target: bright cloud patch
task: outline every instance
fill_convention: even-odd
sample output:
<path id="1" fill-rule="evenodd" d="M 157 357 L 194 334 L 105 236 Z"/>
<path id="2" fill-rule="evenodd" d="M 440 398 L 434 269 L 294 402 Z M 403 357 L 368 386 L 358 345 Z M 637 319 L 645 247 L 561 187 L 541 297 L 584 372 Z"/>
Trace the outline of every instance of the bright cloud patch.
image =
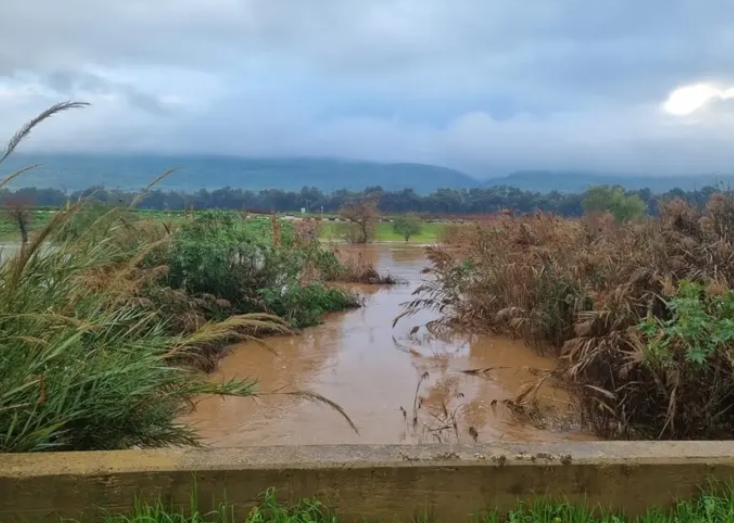
<path id="1" fill-rule="evenodd" d="M 671 93 L 663 106 L 664 110 L 670 114 L 677 116 L 683 116 L 688 115 L 698 110 L 703 107 L 710 101 L 716 99 L 726 100 L 734 97 L 734 88 L 720 89 L 708 84 L 696 84 L 679 88 Z"/>

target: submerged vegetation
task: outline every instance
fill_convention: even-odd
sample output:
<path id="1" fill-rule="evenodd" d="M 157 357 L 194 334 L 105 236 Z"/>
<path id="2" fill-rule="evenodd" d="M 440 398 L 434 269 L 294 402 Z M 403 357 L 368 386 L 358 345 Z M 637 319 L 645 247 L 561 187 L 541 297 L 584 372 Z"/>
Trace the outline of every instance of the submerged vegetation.
<path id="1" fill-rule="evenodd" d="M 301 328 L 318 324 L 323 313 L 359 306 L 357 297 L 346 291 L 326 287 L 313 279 L 326 271 L 333 280 L 346 273 L 346 268 L 333 253 L 325 249 L 316 239 L 300 237 L 296 229 L 283 230 L 277 223 L 268 231 L 260 231 L 256 234 L 239 215 L 218 211 L 208 211 L 173 229 L 170 249 L 165 253 L 169 268 L 165 284 L 192 294 L 216 296 L 220 303 L 225 303 L 229 313 L 269 312 L 288 319 L 292 327 Z"/>
<path id="2" fill-rule="evenodd" d="M 202 370 L 213 370 L 227 343 L 241 339 L 251 339 L 319 323 L 322 313 L 359 305 L 356 295 L 308 280 L 315 271 L 345 271 L 333 253 L 322 248 L 314 239 L 302 238 L 294 231 L 281 231 L 275 224 L 267 234 L 244 227 L 241 216 L 213 211 L 177 224 L 142 219 L 128 207 L 97 206 L 83 200 L 56 211 L 38 231 L 0 266 L 0 452 L 132 448 L 198 444 L 197 433 L 177 420 L 203 394 L 249 396 L 257 393 L 254 381 L 237 380 L 211 385 Z M 33 120 L 12 139 L 3 160 L 42 120 L 78 104 L 60 104 Z M 344 411 L 327 399 L 307 391 L 293 391 L 297 396 L 333 407 L 351 424 Z M 21 173 L 8 175 L 1 187 Z"/>
<path id="3" fill-rule="evenodd" d="M 697 209 L 678 199 L 665 204 L 659 217 L 622 221 L 608 214 L 595 214 L 576 221 L 541 213 L 529 216 L 499 218 L 486 223 L 447 231 L 444 246 L 428 249 L 434 279 L 418 290 L 406 313 L 428 307 L 444 312 L 443 324 L 478 331 L 490 331 L 526 339 L 538 350 L 558 356 L 559 366 L 550 377 L 568 386 L 577 398 L 582 421 L 603 437 L 616 438 L 729 439 L 734 431 L 734 212 L 733 194 L 714 194 L 704 209 Z"/>

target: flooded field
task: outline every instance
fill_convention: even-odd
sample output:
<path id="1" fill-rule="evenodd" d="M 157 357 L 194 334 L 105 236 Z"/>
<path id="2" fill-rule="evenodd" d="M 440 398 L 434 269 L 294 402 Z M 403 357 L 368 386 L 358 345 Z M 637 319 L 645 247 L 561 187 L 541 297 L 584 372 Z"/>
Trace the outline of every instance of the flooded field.
<path id="1" fill-rule="evenodd" d="M 226 446 L 362 443 L 369 444 L 492 441 L 552 441 L 591 439 L 588 435 L 562 430 L 555 424 L 520 423 L 504 400 L 512 399 L 529 383 L 537 381 L 538 370 L 551 369 L 554 362 L 536 355 L 520 341 L 474 335 L 441 341 L 429 335 L 424 327 L 414 330 L 436 316 L 426 312 L 401 320 L 394 329 L 392 323 L 421 280 L 421 270 L 426 263 L 422 247 L 397 245 L 374 245 L 362 248 L 360 255 L 369 258 L 380 270 L 406 280 L 408 284 L 390 287 L 353 286 L 366 297 L 364 308 L 330 316 L 322 326 L 309 329 L 299 336 L 271 338 L 266 341 L 278 355 L 250 342 L 234 347 L 211 380 L 251 377 L 259 379 L 259 391 L 270 393 L 254 399 L 210 397 L 202 400 L 185 420 L 194 424 L 208 445 Z M 356 424 L 359 434 L 355 433 L 338 413 L 327 407 L 279 393 L 296 390 L 312 390 L 338 403 Z M 546 387 L 539 389 L 543 403 L 562 411 L 568 408 L 568 397 L 561 391 Z M 492 369 L 481 372 L 466 373 L 478 369 Z"/>

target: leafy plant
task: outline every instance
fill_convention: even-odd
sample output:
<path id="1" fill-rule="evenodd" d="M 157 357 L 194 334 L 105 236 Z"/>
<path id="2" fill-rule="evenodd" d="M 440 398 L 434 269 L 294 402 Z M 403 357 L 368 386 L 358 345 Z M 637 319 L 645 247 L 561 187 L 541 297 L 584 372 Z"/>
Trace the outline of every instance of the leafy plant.
<path id="1" fill-rule="evenodd" d="M 407 243 L 411 237 L 420 234 L 422 231 L 422 220 L 416 215 L 408 214 L 406 215 L 401 215 L 396 217 L 393 222 L 393 228 L 394 232 L 402 236 Z"/>
<path id="2" fill-rule="evenodd" d="M 273 313 L 288 320 L 293 328 L 303 328 L 316 325 L 320 322 L 322 316 L 326 313 L 359 306 L 359 302 L 356 297 L 339 289 L 326 287 L 318 282 L 307 285 L 295 287 L 285 287 L 280 289 L 268 288 L 261 291 L 264 302 Z"/>
<path id="3" fill-rule="evenodd" d="M 170 268 L 166 281 L 168 285 L 195 295 L 211 295 L 226 300 L 237 313 L 269 312 L 286 319 L 292 326 L 300 328 L 318 324 L 323 313 L 350 307 L 356 304 L 354 296 L 344 290 L 304 283 L 310 269 L 323 270 L 330 278 L 337 279 L 343 268 L 336 258 L 315 241 L 296 244 L 297 237 L 281 229 L 279 246 L 274 242 L 272 236 L 256 233 L 237 214 L 218 211 L 206 211 L 176 230 L 173 235 L 167 261 Z"/>
<path id="4" fill-rule="evenodd" d="M 622 187 L 597 186 L 589 189 L 584 197 L 583 204 L 584 213 L 601 213 L 608 212 L 612 214 L 616 220 L 621 222 L 641 217 L 647 211 L 647 207 L 644 201 L 636 194 L 627 195 Z"/>
<path id="5" fill-rule="evenodd" d="M 669 320 L 661 320 L 649 315 L 637 328 L 646 336 L 651 356 L 667 366 L 674 364 L 675 352 L 682 351 L 687 361 L 698 366 L 704 366 L 718 350 L 734 347 L 734 291 L 728 289 L 720 293 L 711 294 L 702 283 L 681 280 L 676 294 L 665 303 L 672 316 Z"/>

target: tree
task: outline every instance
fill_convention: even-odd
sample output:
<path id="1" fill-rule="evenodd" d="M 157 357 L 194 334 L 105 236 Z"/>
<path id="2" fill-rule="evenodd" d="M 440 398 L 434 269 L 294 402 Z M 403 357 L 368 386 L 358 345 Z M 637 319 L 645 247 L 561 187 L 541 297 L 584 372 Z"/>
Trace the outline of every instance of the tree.
<path id="1" fill-rule="evenodd" d="M 23 248 L 29 241 L 29 232 L 33 216 L 33 212 L 30 201 L 22 196 L 14 195 L 5 199 L 4 206 L 4 213 L 8 219 L 15 223 L 18 228 L 21 238 Z"/>
<path id="2" fill-rule="evenodd" d="M 588 214 L 608 212 L 613 215 L 616 220 L 621 222 L 631 220 L 643 216 L 647 210 L 647 206 L 643 199 L 637 194 L 626 194 L 623 188 L 618 186 L 597 186 L 589 189 L 584 197 L 583 206 L 584 213 Z"/>
<path id="3" fill-rule="evenodd" d="M 397 216 L 393 222 L 393 228 L 394 232 L 401 235 L 405 239 L 406 243 L 409 241 L 410 237 L 421 233 L 422 229 L 422 223 L 421 218 L 413 214 Z"/>
<path id="4" fill-rule="evenodd" d="M 579 217 L 585 213 L 610 212 L 621 220 L 633 218 L 644 212 L 658 215 L 660 203 L 674 198 L 682 199 L 695 207 L 704 206 L 712 194 L 727 191 L 725 186 L 705 186 L 697 190 L 672 189 L 664 193 L 654 193 L 649 188 L 632 191 L 617 187 L 596 187 L 584 193 L 566 193 L 558 191 L 543 193 L 522 190 L 505 186 L 464 189 L 444 189 L 422 195 L 410 189 L 391 192 L 375 186 L 358 192 L 342 189 L 327 193 L 315 188 L 304 188 L 299 193 L 276 189 L 252 191 L 229 187 L 213 190 L 204 189 L 189 193 L 160 189 L 147 192 L 139 202 L 138 209 L 182 210 L 193 206 L 199 210 L 216 209 L 250 210 L 258 214 L 266 214 L 273 211 L 282 212 L 297 211 L 304 207 L 330 215 L 357 202 L 371 201 L 383 214 L 396 215 L 412 213 L 430 216 L 471 214 L 494 214 L 508 208 L 517 214 L 531 213 L 537 210 L 561 215 L 565 217 Z M 30 187 L 12 191 L 7 188 L 0 189 L 0 202 L 5 203 L 12 197 L 22 198 L 38 207 L 55 207 L 84 198 L 108 205 L 125 205 L 133 201 L 139 194 L 118 189 L 106 189 L 98 187 L 75 191 L 69 194 L 59 189 L 38 189 Z M 350 223 L 341 228 L 350 230 L 350 236 L 361 237 L 360 227 Z"/>
<path id="5" fill-rule="evenodd" d="M 350 223 L 352 231 L 347 230 L 349 242 L 364 244 L 373 240 L 378 213 L 376 203 L 371 199 L 362 199 L 364 200 L 354 201 L 349 203 L 340 209 L 339 215 Z"/>

